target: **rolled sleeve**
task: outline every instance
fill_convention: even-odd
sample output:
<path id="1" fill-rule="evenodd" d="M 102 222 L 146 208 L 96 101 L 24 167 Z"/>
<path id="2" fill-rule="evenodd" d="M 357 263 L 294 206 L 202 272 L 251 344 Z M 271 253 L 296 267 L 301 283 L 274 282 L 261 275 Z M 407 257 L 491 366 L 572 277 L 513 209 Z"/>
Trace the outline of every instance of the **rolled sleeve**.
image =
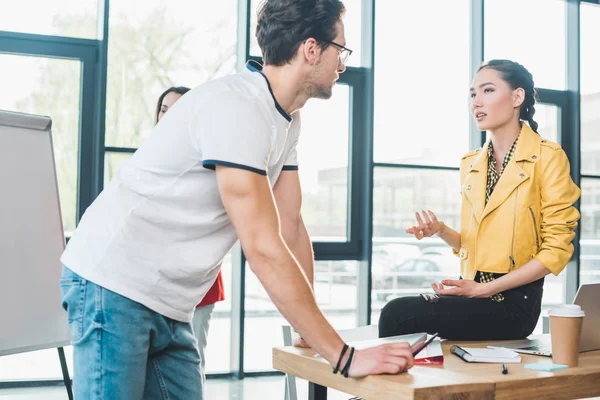
<path id="1" fill-rule="evenodd" d="M 269 125 L 260 109 L 252 100 L 239 96 L 223 95 L 213 100 L 211 107 L 211 114 L 198 121 L 197 129 L 202 157 L 202 167 L 214 170 L 216 165 L 220 165 L 247 170 L 262 175 L 267 175 L 268 165 L 272 146 L 274 127 Z"/>
<path id="2" fill-rule="evenodd" d="M 572 242 L 575 236 L 575 231 L 580 215 L 579 211 L 573 206 L 580 196 L 580 190 L 571 179 L 569 162 L 565 152 L 561 149 L 553 151 L 542 171 L 543 176 L 541 188 L 541 220 L 540 227 L 541 247 L 535 258 L 545 266 L 552 274 L 557 275 L 564 269 L 571 258 L 574 250 Z"/>

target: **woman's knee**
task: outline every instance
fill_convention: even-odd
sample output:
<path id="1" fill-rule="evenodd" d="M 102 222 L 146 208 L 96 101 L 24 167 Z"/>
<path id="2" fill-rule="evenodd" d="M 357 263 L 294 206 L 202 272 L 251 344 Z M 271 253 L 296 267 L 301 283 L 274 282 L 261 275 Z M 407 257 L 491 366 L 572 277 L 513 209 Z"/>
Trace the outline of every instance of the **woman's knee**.
<path id="1" fill-rule="evenodd" d="M 419 297 L 401 297 L 388 302 L 382 309 L 380 314 L 378 327 L 379 331 L 379 337 L 386 337 L 410 333 L 411 329 L 406 322 L 414 318 L 418 307 L 417 302 L 423 300 Z"/>

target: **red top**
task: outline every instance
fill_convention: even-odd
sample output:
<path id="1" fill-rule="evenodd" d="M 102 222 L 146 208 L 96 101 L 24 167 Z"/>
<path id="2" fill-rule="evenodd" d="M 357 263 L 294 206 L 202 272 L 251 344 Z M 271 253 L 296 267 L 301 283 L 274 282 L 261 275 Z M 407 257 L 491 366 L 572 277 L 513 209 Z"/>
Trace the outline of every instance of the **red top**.
<path id="1" fill-rule="evenodd" d="M 219 271 L 217 278 L 202 300 L 197 306 L 198 307 L 209 305 L 216 303 L 225 299 L 224 293 L 225 295 L 224 285 L 223 283 L 221 271 Z"/>

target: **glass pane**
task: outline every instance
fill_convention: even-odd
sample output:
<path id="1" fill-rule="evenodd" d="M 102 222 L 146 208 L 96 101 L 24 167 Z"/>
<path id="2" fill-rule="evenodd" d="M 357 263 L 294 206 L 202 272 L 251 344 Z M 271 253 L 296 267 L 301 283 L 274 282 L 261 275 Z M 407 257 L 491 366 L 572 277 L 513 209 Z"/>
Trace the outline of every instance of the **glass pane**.
<path id="1" fill-rule="evenodd" d="M 342 0 L 346 9 L 346 13 L 343 19 L 347 44 L 346 47 L 354 50 L 347 63 L 348 66 L 361 66 L 362 46 L 362 42 L 361 38 L 362 34 L 362 0 Z M 263 0 L 252 0 L 252 8 L 250 18 L 250 55 L 255 56 L 262 57 L 262 53 L 260 49 L 256 38 L 257 12 L 259 6 Z"/>
<path id="2" fill-rule="evenodd" d="M 393 298 L 401 296 L 417 295 L 427 290 L 431 291 L 430 283 L 449 277 L 459 277 L 459 267 L 458 258 L 452 254 L 451 248 L 438 238 L 429 238 L 418 241 L 404 230 L 415 224 L 415 211 L 432 210 L 440 220 L 457 231 L 460 227 L 460 177 L 458 171 L 444 171 L 392 168 L 376 168 L 374 176 L 373 247 L 372 276 L 372 323 L 376 324 L 382 307 Z"/>
<path id="3" fill-rule="evenodd" d="M 580 284 L 593 283 L 600 283 L 600 179 L 582 179 L 582 186 L 581 209 L 582 217 L 580 222 L 581 226 L 580 255 Z"/>
<path id="4" fill-rule="evenodd" d="M 51 1 L 29 0 L 20 0 L 3 6 L 0 15 L 0 31 L 9 31 L 49 35 L 54 35 L 90 39 L 98 39 L 98 20 L 99 0 L 63 0 Z"/>
<path id="5" fill-rule="evenodd" d="M 348 157 L 350 88 L 345 85 L 335 85 L 331 100 L 310 99 L 301 113 L 302 131 L 298 145 L 299 163 L 299 171 L 303 194 L 302 216 L 313 241 L 346 241 L 348 220 Z"/>
<path id="6" fill-rule="evenodd" d="M 556 142 L 560 142 L 559 135 L 558 136 L 559 128 L 558 124 L 559 122 L 559 109 L 556 105 L 539 103 L 535 105 L 536 114 L 535 112 L 534 120 L 539 123 L 538 131 L 543 138 Z"/>
<path id="7" fill-rule="evenodd" d="M 566 85 L 565 70 L 565 0 L 486 0 L 484 10 L 485 15 L 484 50 L 485 59 L 510 59 L 524 65 L 533 75 L 536 87 L 540 87 L 556 89 L 565 89 Z M 541 12 L 544 18 L 533 18 Z"/>
<path id="8" fill-rule="evenodd" d="M 110 182 L 121 165 L 125 161 L 131 158 L 133 154 L 131 153 L 105 152 L 104 177 L 104 188 Z"/>
<path id="9" fill-rule="evenodd" d="M 231 303 L 232 295 L 231 291 L 232 287 L 232 254 L 235 249 L 227 254 L 223 262 L 221 270 L 223 282 L 225 289 L 225 301 L 217 302 L 211 316 L 210 325 L 208 335 L 206 353 L 206 373 L 217 373 L 230 372 L 231 340 Z"/>
<path id="10" fill-rule="evenodd" d="M 248 269 L 246 274 L 245 323 L 245 339 L 244 367 L 246 371 L 267 370 L 272 368 L 272 347 L 283 346 L 281 326 L 289 324 L 278 312 L 255 275 Z M 354 261 L 320 261 L 315 263 L 315 282 L 314 287 L 318 305 L 328 320 L 335 329 L 347 329 L 356 327 L 357 317 L 357 272 L 358 263 Z"/>
<path id="11" fill-rule="evenodd" d="M 0 98 L 0 109 L 36 114 L 46 115 L 52 118 L 52 134 L 64 229 L 68 237 L 74 229 L 76 222 L 78 171 L 79 128 L 80 80 L 81 63 L 77 60 L 54 59 L 35 57 L 4 55 L 0 54 L 0 87 L 2 91 Z"/>
<path id="12" fill-rule="evenodd" d="M 600 5 L 581 4 L 581 145 L 581 169 L 583 174 L 589 174 L 600 175 L 600 73 L 600 60 L 597 56 L 598 40 L 600 36 Z"/>
<path id="13" fill-rule="evenodd" d="M 28 380 L 55 379 L 62 379 L 62 372 L 57 349 L 49 349 L 5 356 L 0 357 L 1 381 Z M 73 351 L 72 346 L 64 346 L 66 362 L 71 376 L 73 378 Z"/>
<path id="14" fill-rule="evenodd" d="M 378 162 L 458 166 L 460 159 L 469 149 L 469 103 L 468 90 L 470 83 L 469 45 L 470 41 L 470 0 L 448 1 L 406 2 L 386 0 L 377 2 L 375 32 L 377 43 L 375 50 L 375 77 L 374 160 Z M 418 40 L 399 40 L 399 38 L 418 38 Z M 420 15 L 427 15 L 427 18 L 415 18 Z"/>
<path id="15" fill-rule="evenodd" d="M 194 87 L 208 80 L 235 72 L 236 55 L 237 0 L 226 0 L 211 2 L 195 2 L 191 1 L 165 2 L 161 0 L 136 0 L 132 1 L 116 1 L 111 3 L 107 86 L 106 127 L 106 146 L 138 148 L 153 126 L 157 100 L 162 92 L 172 86 Z"/>

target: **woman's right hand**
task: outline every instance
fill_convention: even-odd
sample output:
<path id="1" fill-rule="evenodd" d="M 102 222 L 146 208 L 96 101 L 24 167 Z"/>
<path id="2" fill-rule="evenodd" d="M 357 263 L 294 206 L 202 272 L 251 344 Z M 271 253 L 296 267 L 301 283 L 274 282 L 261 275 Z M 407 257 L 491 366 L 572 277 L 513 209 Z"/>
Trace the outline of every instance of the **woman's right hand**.
<path id="1" fill-rule="evenodd" d="M 420 240 L 425 237 L 430 237 L 440 232 L 443 226 L 443 222 L 438 221 L 437 217 L 433 212 L 429 210 L 430 211 L 422 211 L 422 217 L 417 211 L 416 216 L 417 225 L 410 228 L 406 229 L 406 232 L 414 235 L 416 239 Z"/>

